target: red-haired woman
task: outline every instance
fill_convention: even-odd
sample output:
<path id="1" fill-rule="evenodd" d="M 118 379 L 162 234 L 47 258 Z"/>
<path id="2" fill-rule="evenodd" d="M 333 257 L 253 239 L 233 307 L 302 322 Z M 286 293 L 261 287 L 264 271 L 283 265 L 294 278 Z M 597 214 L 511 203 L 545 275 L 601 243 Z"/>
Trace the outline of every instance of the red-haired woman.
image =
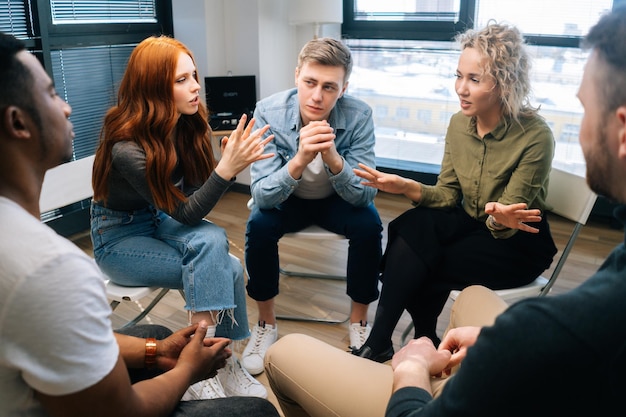
<path id="1" fill-rule="evenodd" d="M 166 36 L 145 38 L 132 52 L 118 92 L 118 102 L 106 114 L 94 165 L 93 178 L 94 197 L 91 209 L 91 234 L 96 262 L 114 283 L 129 286 L 153 286 L 184 289 L 191 323 L 206 320 L 209 324 L 208 337 L 219 336 L 238 341 L 249 337 L 245 297 L 243 267 L 238 259 L 229 255 L 228 240 L 224 229 L 204 219 L 234 181 L 234 177 L 252 162 L 272 156 L 263 152 L 264 145 L 272 138 L 260 140 L 268 126 L 253 131 L 254 119 L 245 127 L 246 117 L 242 117 L 236 130 L 222 141 L 220 161 L 216 162 L 213 156 L 206 109 L 200 99 L 200 87 L 192 53 L 181 42 Z M 191 386 L 186 395 L 187 399 L 211 398 L 238 395 L 267 396 L 266 389 L 246 372 L 234 356 L 215 377 Z"/>

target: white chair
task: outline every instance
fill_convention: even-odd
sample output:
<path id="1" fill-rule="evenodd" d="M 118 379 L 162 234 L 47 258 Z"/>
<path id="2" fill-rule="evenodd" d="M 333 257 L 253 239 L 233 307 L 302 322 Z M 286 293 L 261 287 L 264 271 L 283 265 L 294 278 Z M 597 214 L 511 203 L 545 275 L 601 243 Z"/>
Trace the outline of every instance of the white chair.
<path id="1" fill-rule="evenodd" d="M 317 225 L 313 225 L 297 232 L 289 233 L 285 234 L 281 239 L 290 239 L 331 240 L 345 240 L 346 237 L 329 231 Z M 291 277 L 297 277 L 323 279 L 336 280 L 346 280 L 346 275 L 339 275 L 289 270 L 279 266 L 279 272 L 283 275 Z M 345 323 L 349 318 L 348 314 L 345 318 L 337 319 L 332 319 L 324 317 L 294 316 L 295 315 L 277 315 L 277 319 L 296 321 L 316 322 L 320 323 L 337 324 Z M 247 203 L 247 207 L 251 210 L 254 204 L 253 198 L 250 198 Z"/>
<path id="2" fill-rule="evenodd" d="M 89 199 L 93 196 L 92 184 L 91 184 L 94 155 L 61 165 L 47 171 L 44 180 L 40 200 L 40 211 L 43 213 L 62 208 L 74 203 Z M 144 318 L 170 290 L 166 288 L 154 287 L 127 287 L 114 284 L 107 277 L 106 284 L 107 298 L 111 301 L 110 305 L 113 310 L 122 302 L 132 302 L 138 305 L 137 301 L 159 290 L 155 298 L 135 317 L 123 325 L 122 328 L 134 325 Z M 179 289 L 180 294 L 184 299 L 184 293 Z"/>
<path id="3" fill-rule="evenodd" d="M 569 238 L 550 277 L 539 276 L 532 282 L 526 285 L 514 288 L 497 290 L 495 292 L 506 301 L 535 296 L 544 296 L 549 293 L 560 273 L 576 240 L 581 229 L 586 223 L 598 196 L 587 185 L 586 178 L 554 167 L 551 171 L 547 198 L 547 202 L 552 208 L 551 212 L 574 222 Z M 412 322 L 403 332 L 401 338 L 402 346 L 406 343 L 409 334 L 413 328 Z M 461 291 L 453 289 L 448 296 L 455 301 Z"/>

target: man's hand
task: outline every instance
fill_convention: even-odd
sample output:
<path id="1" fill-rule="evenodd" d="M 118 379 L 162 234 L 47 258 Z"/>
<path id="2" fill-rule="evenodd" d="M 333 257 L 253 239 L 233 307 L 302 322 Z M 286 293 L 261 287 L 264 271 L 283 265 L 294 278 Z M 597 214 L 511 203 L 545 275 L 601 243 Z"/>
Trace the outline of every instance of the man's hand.
<path id="1" fill-rule="evenodd" d="M 166 371 L 172 369 L 176 364 L 179 356 L 182 350 L 190 341 L 199 324 L 195 324 L 179 330 L 163 340 L 157 340 L 157 366 L 158 368 Z"/>
<path id="2" fill-rule="evenodd" d="M 392 357 L 392 367 L 394 371 L 394 391 L 404 387 L 418 387 L 424 389 L 432 394 L 430 380 L 432 376 L 440 375 L 448 366 L 451 356 L 450 350 L 437 350 L 430 339 L 426 336 L 421 338 L 412 340 Z"/>
<path id="3" fill-rule="evenodd" d="M 207 323 L 203 320 L 198 325 L 193 336 L 189 342 L 181 351 L 176 367 L 181 366 L 187 366 L 191 368 L 192 372 L 192 383 L 202 380 L 214 377 L 219 369 L 224 367 L 228 358 L 232 355 L 232 350 L 226 347 L 231 343 L 231 340 L 226 338 L 213 338 L 205 339 L 207 328 Z"/>
<path id="4" fill-rule="evenodd" d="M 467 349 L 475 343 L 481 329 L 480 327 L 466 326 L 451 329 L 447 332 L 439 346 L 438 351 L 447 351 L 451 353 L 450 361 L 444 372 L 446 375 L 450 375 L 453 367 L 459 365 L 465 357 L 467 353 Z"/>
<path id="5" fill-rule="evenodd" d="M 301 158 L 303 163 L 307 165 L 316 157 L 318 153 L 337 153 L 334 142 L 336 136 L 333 129 L 328 122 L 324 120 L 325 121 L 313 121 L 301 128 L 297 156 Z"/>
<path id="6" fill-rule="evenodd" d="M 298 150 L 296 154 L 289 163 L 288 169 L 292 178 L 299 179 L 307 166 L 315 159 L 318 154 L 321 154 L 324 162 L 334 174 L 339 173 L 343 167 L 343 160 L 336 150 L 334 141 L 336 137 L 334 130 L 326 120 L 321 121 L 313 121 L 302 127 L 299 133 L 299 139 Z"/>

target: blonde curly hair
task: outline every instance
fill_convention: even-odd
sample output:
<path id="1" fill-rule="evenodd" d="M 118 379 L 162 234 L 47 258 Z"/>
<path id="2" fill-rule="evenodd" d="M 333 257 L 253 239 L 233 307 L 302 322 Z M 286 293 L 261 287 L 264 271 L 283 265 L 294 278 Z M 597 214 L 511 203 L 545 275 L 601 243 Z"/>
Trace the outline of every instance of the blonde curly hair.
<path id="1" fill-rule="evenodd" d="M 478 30 L 470 29 L 456 36 L 456 40 L 459 44 L 462 50 L 466 48 L 475 48 L 483 58 L 481 65 L 486 75 L 492 77 L 500 93 L 500 100 L 503 114 L 519 122 L 520 117 L 533 115 L 537 113 L 538 109 L 530 105 L 529 96 L 531 92 L 530 79 L 530 74 L 531 63 L 524 39 L 521 33 L 516 27 L 505 24 L 499 24 L 494 21 L 490 21 L 483 29 Z"/>

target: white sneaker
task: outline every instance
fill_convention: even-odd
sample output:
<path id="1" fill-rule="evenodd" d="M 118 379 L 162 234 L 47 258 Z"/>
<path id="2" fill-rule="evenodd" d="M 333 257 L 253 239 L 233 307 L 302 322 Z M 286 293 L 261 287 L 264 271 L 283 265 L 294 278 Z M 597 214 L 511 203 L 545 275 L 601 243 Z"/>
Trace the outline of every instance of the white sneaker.
<path id="1" fill-rule="evenodd" d="M 190 386 L 184 394 L 180 401 L 202 400 L 220 398 L 225 398 L 226 395 L 222 386 L 217 376 L 212 378 L 200 381 Z"/>
<path id="2" fill-rule="evenodd" d="M 227 360 L 226 366 L 218 371 L 217 377 L 221 383 L 227 396 L 250 396 L 263 398 L 267 398 L 267 389 L 244 369 L 238 359 L 233 356 Z"/>
<path id="3" fill-rule="evenodd" d="M 371 330 L 371 326 L 366 322 L 361 321 L 357 323 L 351 323 L 349 329 L 350 345 L 349 347 L 353 350 L 359 349 L 365 342 L 369 336 Z"/>
<path id="4" fill-rule="evenodd" d="M 252 330 L 250 338 L 248 343 L 242 354 L 242 362 L 245 369 L 252 375 L 258 375 L 264 371 L 264 358 L 267 350 L 278 338 L 277 326 L 273 325 L 265 324 L 265 322 L 259 322 Z"/>

